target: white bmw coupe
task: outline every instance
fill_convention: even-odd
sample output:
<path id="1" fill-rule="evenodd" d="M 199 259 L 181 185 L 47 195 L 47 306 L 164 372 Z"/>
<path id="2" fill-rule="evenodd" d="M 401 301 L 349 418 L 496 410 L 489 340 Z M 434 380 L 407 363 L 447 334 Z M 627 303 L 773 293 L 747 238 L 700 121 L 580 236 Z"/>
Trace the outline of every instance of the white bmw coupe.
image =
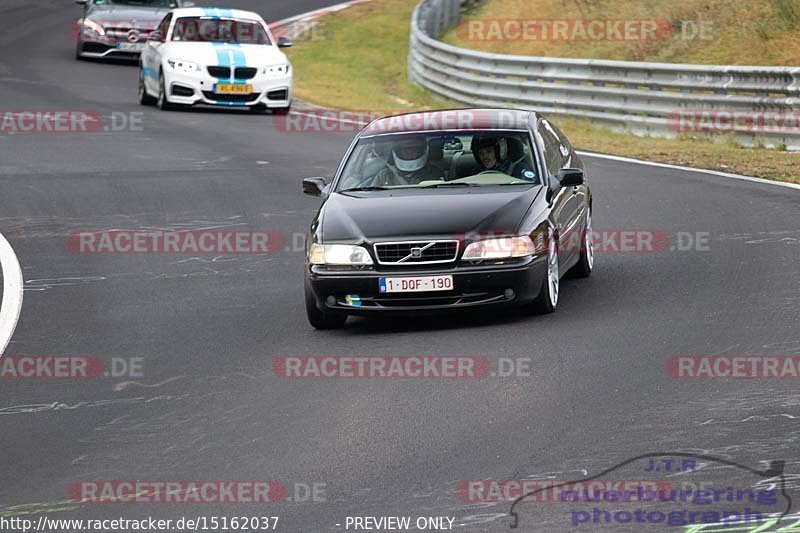
<path id="1" fill-rule="evenodd" d="M 207 8 L 179 8 L 168 13 L 151 36 L 141 54 L 139 74 L 139 101 L 144 105 L 155 104 L 165 111 L 182 105 L 241 106 L 260 113 L 269 109 L 278 114 L 288 113 L 291 107 L 293 73 L 290 61 L 279 48 L 291 46 L 292 42 L 284 38 L 276 40 L 263 18 L 253 12 L 231 9 Z"/>

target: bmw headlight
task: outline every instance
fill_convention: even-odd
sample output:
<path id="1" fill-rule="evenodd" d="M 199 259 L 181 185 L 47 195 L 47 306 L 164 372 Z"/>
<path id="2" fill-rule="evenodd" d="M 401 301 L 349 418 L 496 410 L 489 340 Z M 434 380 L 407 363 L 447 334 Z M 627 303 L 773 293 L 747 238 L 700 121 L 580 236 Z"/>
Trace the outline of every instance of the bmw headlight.
<path id="1" fill-rule="evenodd" d="M 336 244 L 329 245 L 313 244 L 309 251 L 309 263 L 316 265 L 338 265 L 361 266 L 373 265 L 373 262 L 367 250 L 363 246 Z"/>
<path id="2" fill-rule="evenodd" d="M 200 66 L 196 63 L 180 59 L 167 59 L 167 62 L 172 69 L 176 71 L 185 73 L 200 72 Z"/>
<path id="3" fill-rule="evenodd" d="M 261 73 L 269 77 L 276 78 L 283 77 L 289 74 L 291 67 L 290 63 L 283 63 L 274 65 L 266 66 L 262 69 Z"/>
<path id="4" fill-rule="evenodd" d="M 529 236 L 524 236 L 486 239 L 469 244 L 463 254 L 462 259 L 469 261 L 493 260 L 500 259 L 516 258 L 534 255 L 541 252 L 546 249 L 545 240 L 539 233 L 535 233 L 535 239 L 540 242 L 536 242 Z"/>

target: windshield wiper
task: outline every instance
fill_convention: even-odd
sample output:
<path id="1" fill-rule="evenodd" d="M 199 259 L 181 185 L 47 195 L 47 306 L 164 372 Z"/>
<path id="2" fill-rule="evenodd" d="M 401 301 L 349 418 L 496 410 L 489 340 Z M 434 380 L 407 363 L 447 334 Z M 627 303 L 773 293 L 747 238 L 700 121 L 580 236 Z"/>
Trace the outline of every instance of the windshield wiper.
<path id="1" fill-rule="evenodd" d="M 450 187 L 480 187 L 480 184 L 469 183 L 463 182 L 443 182 L 445 183 L 427 185 L 419 188 L 425 189 L 429 188 Z"/>
<path id="2" fill-rule="evenodd" d="M 341 193 L 348 192 L 356 192 L 369 191 L 388 190 L 388 187 L 378 186 L 369 186 L 365 187 L 361 187 L 351 188 L 335 191 Z"/>

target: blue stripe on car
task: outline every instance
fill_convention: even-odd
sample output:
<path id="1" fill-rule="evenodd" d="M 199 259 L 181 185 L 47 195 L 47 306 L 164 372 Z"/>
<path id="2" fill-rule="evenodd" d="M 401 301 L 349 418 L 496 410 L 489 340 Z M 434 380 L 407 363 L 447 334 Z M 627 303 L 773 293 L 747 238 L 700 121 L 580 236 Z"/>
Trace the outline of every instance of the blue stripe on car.
<path id="1" fill-rule="evenodd" d="M 223 67 L 234 68 L 246 66 L 246 58 L 240 44 L 236 43 L 228 43 L 214 42 L 213 44 L 217 57 L 218 65 Z M 217 103 L 221 105 L 236 106 L 242 106 L 246 105 L 245 103 L 235 102 L 218 101 Z M 247 84 L 246 80 L 234 80 L 232 84 Z M 220 82 L 230 82 L 230 78 L 216 78 Z"/>

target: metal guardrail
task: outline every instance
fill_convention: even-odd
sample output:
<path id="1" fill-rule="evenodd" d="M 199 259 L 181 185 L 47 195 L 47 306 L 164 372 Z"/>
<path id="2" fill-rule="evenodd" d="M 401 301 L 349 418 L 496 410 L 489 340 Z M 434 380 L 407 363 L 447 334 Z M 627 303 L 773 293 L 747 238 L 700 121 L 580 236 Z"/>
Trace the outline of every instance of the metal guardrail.
<path id="1" fill-rule="evenodd" d="M 412 15 L 408 71 L 410 80 L 436 94 L 470 106 L 532 109 L 547 114 L 585 118 L 639 135 L 674 136 L 689 125 L 710 127 L 712 131 L 728 131 L 743 144 L 753 144 L 759 140 L 767 146 L 785 145 L 789 150 L 800 150 L 800 67 L 720 66 L 558 58 L 491 54 L 452 46 L 436 40 L 442 33 L 459 22 L 462 11 L 480 4 L 484 0 L 422 0 Z M 753 121 L 766 116 L 767 125 Z"/>

